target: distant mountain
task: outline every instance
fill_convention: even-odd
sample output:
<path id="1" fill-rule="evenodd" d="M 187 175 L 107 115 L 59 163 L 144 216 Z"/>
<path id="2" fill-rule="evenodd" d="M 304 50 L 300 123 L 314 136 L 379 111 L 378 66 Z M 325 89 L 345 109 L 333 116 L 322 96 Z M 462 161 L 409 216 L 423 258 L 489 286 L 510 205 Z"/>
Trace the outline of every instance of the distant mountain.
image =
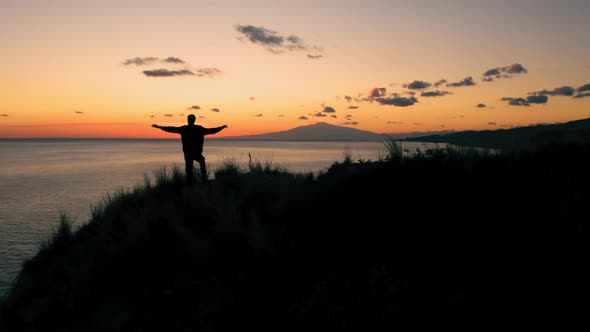
<path id="1" fill-rule="evenodd" d="M 256 140 L 275 141 L 382 141 L 382 136 L 373 132 L 351 128 L 338 126 L 322 122 L 310 125 L 297 127 L 289 130 L 269 133 L 256 135 L 225 137 L 225 139 Z"/>
<path id="2" fill-rule="evenodd" d="M 447 134 L 441 134 L 404 138 L 405 141 L 427 142 L 440 143 L 448 143 L 456 145 L 501 149 L 514 149 L 533 148 L 542 145 L 554 143 L 579 143 L 590 142 L 590 118 L 557 124 L 544 124 L 507 129 L 476 131 L 465 131 Z"/>
<path id="3" fill-rule="evenodd" d="M 408 137 L 423 136 L 430 133 L 419 132 L 407 133 L 393 133 L 381 134 L 363 130 L 352 128 L 333 125 L 323 122 L 319 122 L 315 124 L 293 128 L 288 130 L 256 135 L 250 135 L 219 138 L 220 139 L 258 140 L 265 141 L 382 141 L 385 135 L 395 139 L 402 139 Z M 436 134 L 447 133 L 449 132 L 436 132 Z"/>

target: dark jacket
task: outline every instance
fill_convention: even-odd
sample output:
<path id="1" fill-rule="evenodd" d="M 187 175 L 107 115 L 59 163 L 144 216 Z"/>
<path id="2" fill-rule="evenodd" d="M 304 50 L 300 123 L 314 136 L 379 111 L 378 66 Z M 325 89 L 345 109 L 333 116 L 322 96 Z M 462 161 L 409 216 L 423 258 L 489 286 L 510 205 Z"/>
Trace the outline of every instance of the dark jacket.
<path id="1" fill-rule="evenodd" d="M 185 125 L 180 127 L 159 127 L 161 130 L 172 133 L 178 133 L 181 135 L 183 151 L 185 155 L 193 155 L 197 156 L 202 154 L 203 150 L 204 138 L 205 135 L 213 134 L 217 133 L 223 129 L 223 126 L 214 128 L 205 128 L 199 125 Z"/>

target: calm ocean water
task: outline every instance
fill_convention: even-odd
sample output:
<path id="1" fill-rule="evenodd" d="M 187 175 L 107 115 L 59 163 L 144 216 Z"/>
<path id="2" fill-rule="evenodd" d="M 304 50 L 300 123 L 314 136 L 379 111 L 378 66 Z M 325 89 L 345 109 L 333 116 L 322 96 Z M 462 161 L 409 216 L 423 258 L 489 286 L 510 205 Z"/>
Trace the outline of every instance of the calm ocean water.
<path id="1" fill-rule="evenodd" d="M 20 269 L 23 261 L 33 256 L 37 251 L 41 242 L 49 237 L 53 227 L 57 225 L 62 210 L 78 224 L 88 221 L 92 205 L 98 203 L 107 194 L 122 189 L 129 189 L 141 182 L 145 174 L 152 176 L 154 171 L 163 167 L 178 166 L 184 170 L 183 156 L 179 140 L 90 140 L 40 139 L 22 140 L 0 139 L 0 295 L 4 294 Z M 246 165 L 249 153 L 254 161 L 270 162 L 274 165 L 283 166 L 293 172 L 319 172 L 327 169 L 334 161 L 342 161 L 346 149 L 352 154 L 353 159 L 377 160 L 387 152 L 382 142 L 264 142 L 209 139 L 205 141 L 204 155 L 207 159 L 210 174 L 226 160 L 233 160 Z M 428 146 L 421 143 L 403 143 L 410 151 Z"/>

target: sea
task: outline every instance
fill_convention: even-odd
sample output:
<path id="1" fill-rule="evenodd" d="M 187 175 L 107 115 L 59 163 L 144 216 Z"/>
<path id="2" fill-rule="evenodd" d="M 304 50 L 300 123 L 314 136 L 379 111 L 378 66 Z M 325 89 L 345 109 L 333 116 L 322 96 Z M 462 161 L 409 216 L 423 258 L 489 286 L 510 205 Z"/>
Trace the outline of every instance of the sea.
<path id="1" fill-rule="evenodd" d="M 98 205 L 107 195 L 123 190 L 129 190 L 143 182 L 145 176 L 153 178 L 155 172 L 164 168 L 171 170 L 174 166 L 184 170 L 184 162 L 180 140 L 118 139 L 0 139 L 0 296 L 4 295 L 21 269 L 22 263 L 37 254 L 41 243 L 49 238 L 59 221 L 60 216 L 63 212 L 77 225 L 88 222 L 92 207 Z M 214 179 L 214 170 L 230 160 L 247 166 L 248 160 L 285 168 L 294 173 L 323 173 L 335 162 L 342 162 L 347 155 L 354 161 L 374 161 L 386 157 L 387 151 L 383 142 L 343 142 L 257 141 L 210 139 L 205 141 L 204 152 L 210 175 Z M 403 142 L 404 148 L 410 151 L 432 147 L 429 143 Z"/>

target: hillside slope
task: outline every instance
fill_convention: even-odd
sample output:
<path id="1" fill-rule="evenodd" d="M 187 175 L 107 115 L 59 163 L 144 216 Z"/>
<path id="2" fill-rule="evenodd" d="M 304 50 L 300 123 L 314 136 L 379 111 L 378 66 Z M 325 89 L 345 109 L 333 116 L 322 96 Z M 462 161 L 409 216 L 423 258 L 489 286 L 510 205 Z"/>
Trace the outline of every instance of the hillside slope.
<path id="1" fill-rule="evenodd" d="M 0 309 L 0 331 L 26 331 L 412 331 L 494 331 L 512 329 L 588 330 L 590 325 L 587 319 L 590 275 L 584 263 L 590 258 L 590 177 L 590 145 L 569 145 L 519 154 L 482 155 L 470 150 L 445 148 L 403 159 L 391 155 L 388 162 L 334 164 L 328 172 L 316 178 L 253 165 L 246 169 L 230 164 L 217 171 L 213 182 L 186 187 L 181 171 L 140 187 L 107 201 L 80 230 L 73 230 L 64 219 L 52 239 L 31 260 L 27 261 Z"/>
<path id="2" fill-rule="evenodd" d="M 403 139 L 406 141 L 444 143 L 448 143 L 456 145 L 500 149 L 513 149 L 532 148 L 547 144 L 556 143 L 579 143 L 590 142 L 590 119 L 583 119 L 560 124 L 539 125 L 507 129 L 476 131 L 467 131 L 447 134 L 445 135 L 428 135 Z"/>

